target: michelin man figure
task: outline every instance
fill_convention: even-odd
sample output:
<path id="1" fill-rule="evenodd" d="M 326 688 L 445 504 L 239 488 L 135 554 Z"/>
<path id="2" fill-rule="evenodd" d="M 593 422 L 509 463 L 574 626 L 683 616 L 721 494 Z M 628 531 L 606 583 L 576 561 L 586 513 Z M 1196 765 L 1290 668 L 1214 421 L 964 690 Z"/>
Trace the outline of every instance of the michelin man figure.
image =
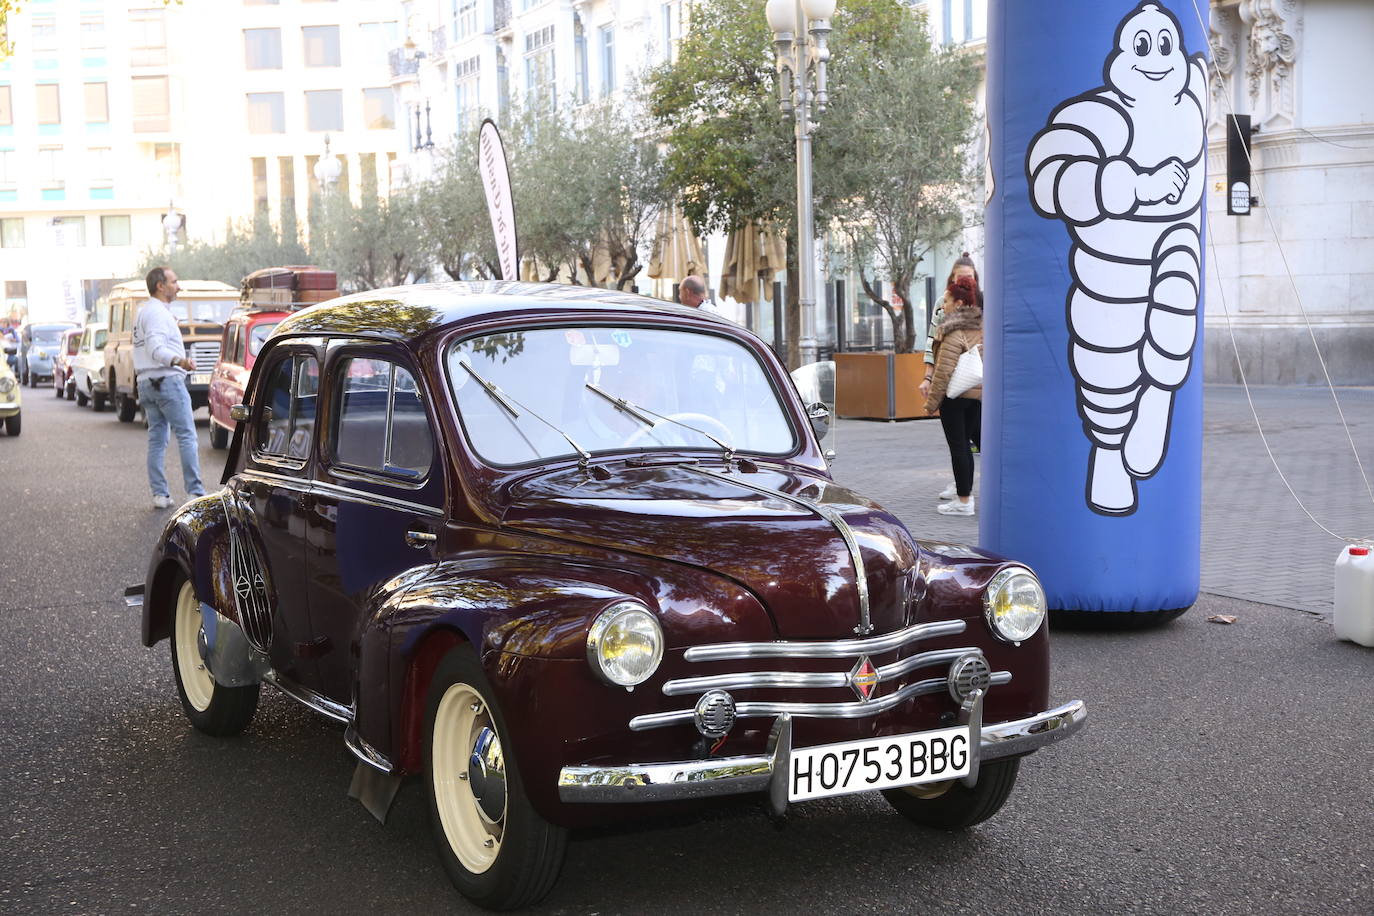
<path id="1" fill-rule="evenodd" d="M 1033 206 L 1041 216 L 1064 221 L 1071 239 L 1069 266 L 1072 279 L 1066 302 L 1070 341 L 1069 364 L 1076 381 L 1077 407 L 1091 445 L 1085 490 L 1089 508 L 1102 515 L 1129 515 L 1137 509 L 1136 481 L 1154 476 L 1166 456 L 1174 397 L 1189 375 L 1197 333 L 1201 278 L 1201 212 L 1205 183 L 1205 132 L 1209 91 L 1204 55 L 1187 56 L 1178 19 L 1156 2 L 1142 2 L 1121 21 L 1104 68 L 1105 85 L 1062 102 L 1030 145 L 1025 166 Z"/>

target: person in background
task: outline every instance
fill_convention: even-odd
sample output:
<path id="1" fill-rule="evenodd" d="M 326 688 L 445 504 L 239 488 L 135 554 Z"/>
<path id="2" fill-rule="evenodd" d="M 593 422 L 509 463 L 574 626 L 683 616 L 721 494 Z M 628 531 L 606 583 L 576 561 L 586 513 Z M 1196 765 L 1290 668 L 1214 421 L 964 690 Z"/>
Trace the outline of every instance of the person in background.
<path id="1" fill-rule="evenodd" d="M 721 314 L 719 307 L 708 298 L 708 290 L 706 282 L 701 276 L 691 275 L 683 279 L 679 287 L 679 300 L 681 304 L 717 315 Z"/>
<path id="2" fill-rule="evenodd" d="M 935 335 L 934 360 L 926 406 L 928 413 L 939 409 L 941 424 L 948 444 L 955 481 L 955 499 L 937 506 L 937 511 L 946 515 L 972 516 L 976 513 L 973 495 L 974 461 L 971 446 L 981 447 L 981 384 L 953 398 L 946 396 L 950 379 L 961 355 L 983 342 L 983 311 L 979 303 L 976 283 L 972 277 L 961 277 L 956 280 L 949 292 L 952 305 Z"/>
<path id="3" fill-rule="evenodd" d="M 14 327 L 8 322 L 4 322 L 0 327 L 0 349 L 15 348 L 15 353 L 5 352 L 5 359 L 13 372 L 18 373 L 18 353 L 19 339 Z"/>
<path id="4" fill-rule="evenodd" d="M 954 262 L 947 280 L 946 289 L 942 297 L 933 310 L 924 351 L 925 377 L 919 388 L 923 396 L 929 395 L 934 366 L 934 344 L 937 332 L 947 314 L 951 313 L 954 307 L 951 292 L 957 280 L 964 277 L 971 278 L 977 291 L 977 304 L 981 310 L 984 300 L 977 270 L 968 252 L 964 252 Z M 938 498 L 942 500 L 954 499 L 957 494 L 955 482 L 951 482 L 940 493 Z"/>
<path id="5" fill-rule="evenodd" d="M 194 425 L 192 404 L 186 385 L 186 373 L 196 367 L 187 355 L 178 323 L 167 307 L 176 298 L 179 288 L 177 275 L 170 268 L 156 267 L 147 274 L 146 281 L 150 296 L 140 308 L 132 333 L 134 364 L 138 397 L 148 421 L 147 471 L 155 509 L 168 508 L 173 505 L 164 467 L 169 428 L 177 439 L 185 489 L 191 498 L 204 495 L 198 460 L 199 441 Z"/>

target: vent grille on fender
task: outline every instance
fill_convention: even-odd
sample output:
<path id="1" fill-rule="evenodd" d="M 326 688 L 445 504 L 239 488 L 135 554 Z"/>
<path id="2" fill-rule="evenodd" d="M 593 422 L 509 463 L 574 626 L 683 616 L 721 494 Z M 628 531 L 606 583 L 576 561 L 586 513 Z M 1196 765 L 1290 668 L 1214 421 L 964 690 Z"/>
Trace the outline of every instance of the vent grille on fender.
<path id="1" fill-rule="evenodd" d="M 229 535 L 234 598 L 240 624 L 247 638 L 254 648 L 265 653 L 271 645 L 272 637 L 270 606 L 261 564 L 254 550 L 245 547 L 239 535 L 231 525 Z"/>

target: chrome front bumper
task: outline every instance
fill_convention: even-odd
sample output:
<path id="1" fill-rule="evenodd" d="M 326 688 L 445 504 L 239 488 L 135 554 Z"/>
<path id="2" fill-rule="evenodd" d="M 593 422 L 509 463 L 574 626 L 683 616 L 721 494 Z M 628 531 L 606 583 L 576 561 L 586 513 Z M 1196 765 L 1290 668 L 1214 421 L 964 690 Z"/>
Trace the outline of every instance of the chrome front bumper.
<path id="1" fill-rule="evenodd" d="M 767 753 L 761 755 L 601 767 L 591 766 L 563 767 L 559 779 L 559 796 L 564 803 L 624 803 L 669 801 L 767 791 L 777 814 L 786 809 L 786 776 L 791 749 L 791 717 L 783 714 L 774 724 Z M 981 725 L 980 762 L 1024 754 L 1065 739 L 1080 730 L 1086 722 L 1086 706 L 1082 700 L 1076 700 L 1025 719 Z"/>

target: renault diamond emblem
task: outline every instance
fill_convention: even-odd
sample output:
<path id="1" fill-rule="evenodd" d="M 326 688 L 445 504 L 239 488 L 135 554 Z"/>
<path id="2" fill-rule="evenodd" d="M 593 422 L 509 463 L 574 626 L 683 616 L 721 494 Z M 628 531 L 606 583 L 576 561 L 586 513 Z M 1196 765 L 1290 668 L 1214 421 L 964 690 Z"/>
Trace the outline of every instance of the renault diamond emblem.
<path id="1" fill-rule="evenodd" d="M 877 686 L 879 679 L 878 672 L 866 655 L 859 660 L 855 667 L 849 674 L 849 681 L 850 685 L 862 700 L 866 702 L 871 698 Z"/>

